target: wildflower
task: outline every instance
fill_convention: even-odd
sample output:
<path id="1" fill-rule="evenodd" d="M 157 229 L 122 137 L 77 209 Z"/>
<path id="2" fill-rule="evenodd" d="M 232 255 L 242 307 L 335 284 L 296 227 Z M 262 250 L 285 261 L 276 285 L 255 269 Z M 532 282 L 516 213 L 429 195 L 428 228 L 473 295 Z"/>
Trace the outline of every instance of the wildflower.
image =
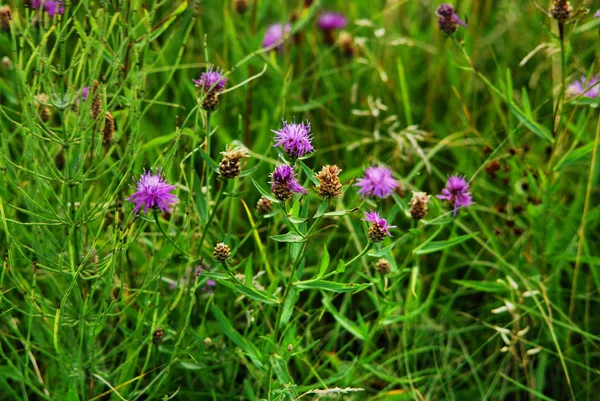
<path id="1" fill-rule="evenodd" d="M 365 215 L 364 221 L 373 223 L 368 232 L 369 239 L 374 242 L 379 242 L 383 240 L 386 236 L 392 236 L 389 229 L 397 227 L 395 226 L 388 225 L 386 219 L 381 218 L 378 212 L 374 211 L 366 212 Z"/>
<path id="2" fill-rule="evenodd" d="M 206 337 L 203 341 L 203 344 L 207 347 L 209 347 L 212 343 L 212 339 L 210 337 Z"/>
<path id="3" fill-rule="evenodd" d="M 176 195 L 169 193 L 176 188 L 176 185 L 169 185 L 162 176 L 159 170 L 155 175 L 150 171 L 146 172 L 145 169 L 143 174 L 137 184 L 136 192 L 131 196 L 125 199 L 135 204 L 134 214 L 138 213 L 143 205 L 146 215 L 149 209 L 157 209 L 170 212 L 170 207 L 180 201 Z"/>
<path id="4" fill-rule="evenodd" d="M 0 29 L 8 32 L 10 29 L 10 22 L 12 19 L 12 12 L 10 6 L 6 5 L 2 6 L 0 6 Z"/>
<path id="5" fill-rule="evenodd" d="M 228 179 L 232 179 L 238 176 L 241 172 L 241 165 L 240 163 L 243 158 L 249 157 L 247 153 L 246 149 L 240 148 L 235 148 L 221 153 L 223 156 L 222 160 L 219 165 L 219 172 L 221 176 Z"/>
<path id="6" fill-rule="evenodd" d="M 280 23 L 276 23 L 269 26 L 266 31 L 262 44 L 262 48 L 270 48 L 278 43 L 277 47 L 280 52 L 283 51 L 283 41 L 285 40 L 286 36 L 291 30 L 291 26 L 289 23 L 284 25 Z"/>
<path id="7" fill-rule="evenodd" d="M 271 175 L 272 181 L 271 191 L 279 201 L 286 201 L 292 197 L 293 193 L 304 194 L 309 192 L 297 182 L 297 177 L 292 168 L 286 164 L 277 166 Z"/>
<path id="8" fill-rule="evenodd" d="M 427 203 L 431 197 L 424 192 L 419 192 L 413 191 L 413 195 L 411 199 L 410 204 L 409 212 L 414 220 L 419 220 L 425 217 L 428 211 Z"/>
<path id="9" fill-rule="evenodd" d="M 230 250 L 229 246 L 224 243 L 218 243 L 215 247 L 213 251 L 213 255 L 216 260 L 220 262 L 223 262 L 227 260 L 230 256 Z"/>
<path id="10" fill-rule="evenodd" d="M 347 25 L 347 20 L 345 16 L 341 14 L 331 12 L 327 12 L 322 14 L 319 18 L 318 23 L 318 27 L 323 31 L 325 42 L 332 45 L 335 41 L 334 31 L 342 29 Z"/>
<path id="11" fill-rule="evenodd" d="M 235 2 L 235 6 L 236 10 L 239 14 L 243 14 L 247 11 L 249 4 L 249 0 L 236 0 Z"/>
<path id="12" fill-rule="evenodd" d="M 116 126 L 114 118 L 111 113 L 107 111 L 105 117 L 105 123 L 103 131 L 103 143 L 104 145 L 108 145 L 113 141 L 114 137 L 114 133 L 116 129 Z"/>
<path id="13" fill-rule="evenodd" d="M 322 197 L 326 199 L 331 199 L 341 194 L 342 192 L 342 185 L 339 178 L 339 174 L 342 170 L 336 165 L 325 165 L 321 170 L 316 176 L 319 181 L 319 185 L 317 186 L 318 194 Z"/>
<path id="14" fill-rule="evenodd" d="M 457 29 L 457 24 L 465 28 L 467 27 L 467 24 L 461 20 L 455 12 L 454 8 L 451 4 L 443 3 L 438 8 L 436 11 L 436 14 L 438 18 L 438 23 L 440 30 L 449 36 L 454 33 Z"/>
<path id="15" fill-rule="evenodd" d="M 165 333 L 162 327 L 158 327 L 153 334 L 153 343 L 156 345 L 160 344 L 163 341 Z"/>
<path id="16" fill-rule="evenodd" d="M 599 96 L 600 90 L 600 83 L 599 85 L 600 75 L 595 75 L 597 76 L 590 77 L 588 81 L 587 76 L 583 76 L 578 80 L 574 81 L 568 86 L 567 91 L 568 96 L 572 97 L 581 96 L 589 98 L 595 98 Z"/>
<path id="17" fill-rule="evenodd" d="M 31 0 L 31 8 L 45 11 L 51 18 L 55 15 L 59 15 L 64 13 L 65 9 L 64 5 L 62 0 Z"/>
<path id="18" fill-rule="evenodd" d="M 569 1 L 565 0 L 553 0 L 550 9 L 550 13 L 554 19 L 561 23 L 563 23 L 570 18 L 572 10 L 572 6 L 571 6 Z"/>
<path id="19" fill-rule="evenodd" d="M 443 190 L 441 195 L 437 195 L 437 199 L 447 200 L 450 205 L 454 207 L 454 217 L 460 208 L 468 206 L 473 202 L 469 190 L 471 185 L 462 177 L 457 175 L 449 177 L 446 186 Z"/>
<path id="20" fill-rule="evenodd" d="M 598 10 L 597 10 L 593 17 L 594 18 L 599 18 L 600 16 L 600 9 Z"/>
<path id="21" fill-rule="evenodd" d="M 387 260 L 382 258 L 377 261 L 376 265 L 376 269 L 378 273 L 382 275 L 386 275 L 390 273 L 390 264 Z"/>
<path id="22" fill-rule="evenodd" d="M 354 42 L 354 40 L 352 36 L 347 32 L 344 31 L 340 33 L 339 38 L 339 44 L 342 51 L 343 55 L 349 58 L 353 57 L 355 53 Z"/>
<path id="23" fill-rule="evenodd" d="M 310 123 L 307 121 L 297 124 L 294 119 L 294 123 L 288 123 L 283 120 L 283 127 L 278 131 L 273 130 L 272 132 L 276 133 L 274 146 L 282 146 L 289 156 L 295 158 L 301 157 L 315 150 L 311 143 L 312 141 L 312 137 L 310 133 Z"/>
<path id="24" fill-rule="evenodd" d="M 100 90 L 100 86 L 99 82 L 95 80 L 94 83 L 92 93 L 96 95 L 92 101 L 92 103 L 90 109 L 90 113 L 93 119 L 97 119 L 100 115 L 102 111 L 102 94 Z"/>
<path id="25" fill-rule="evenodd" d="M 261 197 L 258 201 L 256 207 L 257 212 L 261 215 L 265 215 L 271 213 L 272 209 L 272 202 L 266 198 L 265 197 Z"/>
<path id="26" fill-rule="evenodd" d="M 206 72 L 202 72 L 200 79 L 193 80 L 197 87 L 201 88 L 205 96 L 202 105 L 205 110 L 211 111 L 215 109 L 218 104 L 218 98 L 219 96 L 225 88 L 228 79 L 223 74 L 223 70 L 216 69 L 211 65 Z"/>
<path id="27" fill-rule="evenodd" d="M 84 103 L 87 99 L 89 94 L 89 86 L 86 86 L 81 89 L 81 99 Z"/>
<path id="28" fill-rule="evenodd" d="M 385 198 L 393 193 L 394 189 L 400 184 L 393 178 L 391 170 L 383 166 L 371 166 L 365 170 L 365 175 L 355 185 L 361 188 L 357 192 L 364 197 L 373 196 L 381 198 Z"/>

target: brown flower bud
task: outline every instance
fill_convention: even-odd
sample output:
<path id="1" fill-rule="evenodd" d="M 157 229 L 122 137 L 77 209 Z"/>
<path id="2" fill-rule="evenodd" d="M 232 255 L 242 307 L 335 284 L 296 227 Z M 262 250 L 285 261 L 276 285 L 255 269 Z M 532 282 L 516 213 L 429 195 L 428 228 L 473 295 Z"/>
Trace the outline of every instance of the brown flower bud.
<path id="1" fill-rule="evenodd" d="M 380 242 L 384 240 L 387 235 L 386 231 L 383 229 L 381 225 L 377 223 L 373 223 L 371 227 L 370 227 L 368 231 L 368 235 L 369 239 L 373 242 Z"/>
<path id="2" fill-rule="evenodd" d="M 10 6 L 6 5 L 2 6 L 0 6 L 0 29 L 4 31 L 10 31 L 10 22 L 12 19 L 12 14 Z"/>
<path id="3" fill-rule="evenodd" d="M 153 338 L 152 340 L 155 345 L 156 345 L 160 344 L 163 341 L 165 333 L 162 327 L 157 327 L 157 328 L 153 334 Z"/>
<path id="4" fill-rule="evenodd" d="M 100 90 L 100 86 L 99 82 L 95 80 L 93 86 L 92 95 L 95 95 L 91 104 L 90 113 L 93 119 L 97 119 L 100 115 L 102 111 L 102 94 Z"/>
<path id="5" fill-rule="evenodd" d="M 428 211 L 427 203 L 431 197 L 424 192 L 417 192 L 413 191 L 413 195 L 411 199 L 410 204 L 409 212 L 414 220 L 419 220 L 425 217 Z"/>
<path id="6" fill-rule="evenodd" d="M 390 273 L 390 264 L 387 260 L 382 258 L 377 261 L 376 265 L 376 269 L 378 273 L 382 275 L 386 275 Z"/>
<path id="7" fill-rule="evenodd" d="M 265 215 L 271 213 L 272 209 L 272 202 L 268 199 L 264 197 L 261 197 L 258 201 L 256 207 L 257 212 L 261 215 Z"/>
<path id="8" fill-rule="evenodd" d="M 563 23 L 570 18 L 572 10 L 573 10 L 571 5 L 569 1 L 565 0 L 553 0 L 550 9 L 550 13 L 554 19 L 561 23 Z"/>
<path id="9" fill-rule="evenodd" d="M 45 122 L 49 121 L 52 116 L 52 112 L 50 108 L 50 107 L 45 104 L 43 104 L 48 102 L 48 96 L 44 93 L 38 94 L 35 98 L 36 103 L 38 112 L 42 121 Z"/>
<path id="10" fill-rule="evenodd" d="M 219 94 L 215 91 L 210 91 L 208 92 L 207 92 L 204 99 L 202 103 L 202 107 L 204 110 L 211 111 L 215 110 L 219 102 L 219 98 L 218 100 Z"/>
<path id="11" fill-rule="evenodd" d="M 210 337 L 206 337 L 203 341 L 203 344 L 207 347 L 209 347 L 212 343 L 212 339 Z"/>
<path id="12" fill-rule="evenodd" d="M 249 0 L 235 0 L 235 7 L 236 11 L 240 14 L 244 14 L 247 10 L 249 6 Z"/>
<path id="13" fill-rule="evenodd" d="M 339 36 L 338 42 L 342 51 L 343 55 L 349 58 L 353 57 L 355 53 L 354 42 L 352 35 L 345 31 L 342 31 Z"/>
<path id="14" fill-rule="evenodd" d="M 105 123 L 103 133 L 103 144 L 106 145 L 110 145 L 114 138 L 114 134 L 116 127 L 116 126 L 114 118 L 111 113 L 107 111 L 105 117 Z"/>
<path id="15" fill-rule="evenodd" d="M 236 148 L 222 152 L 223 158 L 219 165 L 219 172 L 221 176 L 227 179 L 232 179 L 238 176 L 241 172 L 241 159 L 249 157 L 246 150 L 242 148 Z"/>
<path id="16" fill-rule="evenodd" d="M 291 198 L 293 196 L 293 192 L 289 189 L 287 185 L 276 183 L 272 186 L 271 190 L 275 197 L 280 201 L 284 202 Z"/>
<path id="17" fill-rule="evenodd" d="M 342 170 L 336 165 L 325 165 L 321 170 L 316 176 L 319 181 L 319 185 L 317 186 L 318 194 L 322 197 L 326 199 L 331 199 L 341 194 L 342 192 L 342 185 L 339 178 L 339 174 Z"/>
<path id="18" fill-rule="evenodd" d="M 215 247 L 213 253 L 213 255 L 217 261 L 223 262 L 229 258 L 231 253 L 230 250 L 229 246 L 224 243 L 218 243 Z"/>

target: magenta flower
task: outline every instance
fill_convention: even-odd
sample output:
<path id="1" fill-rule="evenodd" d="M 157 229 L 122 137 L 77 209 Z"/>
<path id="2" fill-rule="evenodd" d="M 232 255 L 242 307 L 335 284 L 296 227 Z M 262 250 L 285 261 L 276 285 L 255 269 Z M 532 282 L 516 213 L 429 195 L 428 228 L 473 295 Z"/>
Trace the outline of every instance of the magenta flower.
<path id="1" fill-rule="evenodd" d="M 355 185 L 359 187 L 358 193 L 364 197 L 373 196 L 381 198 L 385 198 L 392 194 L 395 188 L 399 185 L 396 179 L 393 178 L 391 170 L 383 166 L 371 166 L 365 170 L 365 174 L 363 178 L 359 179 Z"/>
<path id="2" fill-rule="evenodd" d="M 370 222 L 378 226 L 378 229 L 384 232 L 389 236 L 392 237 L 391 233 L 390 233 L 389 229 L 396 228 L 396 226 L 388 225 L 387 220 L 381 217 L 379 213 L 375 211 L 371 211 L 369 212 L 365 212 L 365 216 L 364 221 Z"/>
<path id="3" fill-rule="evenodd" d="M 167 184 L 160 171 L 152 175 L 152 171 L 146 172 L 145 169 L 143 174 L 137 184 L 136 192 L 131 196 L 125 199 L 135 204 L 134 214 L 137 214 L 143 205 L 146 215 L 149 209 L 158 209 L 161 211 L 171 212 L 171 206 L 180 202 L 176 195 L 169 193 L 176 188 L 176 185 Z"/>
<path id="4" fill-rule="evenodd" d="M 595 98 L 599 96 L 600 90 L 600 84 L 598 84 L 600 77 L 598 75 L 589 78 L 589 81 L 586 76 L 582 76 L 579 80 L 574 81 L 569 85 L 567 89 L 567 93 L 571 96 L 581 96 L 589 98 Z"/>
<path id="5" fill-rule="evenodd" d="M 194 80 L 192 81 L 204 91 L 208 93 L 214 93 L 219 94 L 223 91 L 225 87 L 227 82 L 227 78 L 223 75 L 223 71 L 218 69 L 214 69 L 214 65 L 211 65 L 206 72 L 202 72 L 200 79 Z"/>
<path id="6" fill-rule="evenodd" d="M 447 200 L 450 205 L 454 207 L 454 217 L 460 208 L 468 206 L 473 202 L 469 191 L 470 187 L 470 183 L 466 181 L 464 177 L 463 177 L 457 175 L 449 177 L 446 186 L 443 190 L 441 195 L 436 196 L 438 199 Z"/>
<path id="7" fill-rule="evenodd" d="M 277 199 L 284 201 L 292 197 L 293 193 L 304 194 L 308 192 L 306 188 L 302 187 L 297 180 L 297 176 L 294 172 L 292 167 L 286 164 L 276 166 L 275 171 L 271 174 L 272 182 L 271 190 Z"/>
<path id="8" fill-rule="evenodd" d="M 442 3 L 435 12 L 438 18 L 438 23 L 441 31 L 448 35 L 453 34 L 457 29 L 457 24 L 467 29 L 467 24 L 461 20 L 455 12 L 454 7 L 450 4 Z"/>
<path id="9" fill-rule="evenodd" d="M 276 23 L 269 26 L 266 31 L 262 44 L 262 48 L 269 48 L 279 43 L 278 48 L 279 52 L 283 51 L 283 42 L 287 35 L 291 30 L 291 26 L 289 23 L 284 25 L 280 23 Z"/>
<path id="10" fill-rule="evenodd" d="M 89 86 L 86 86 L 82 88 L 81 93 L 81 97 L 83 102 L 85 102 L 86 101 L 89 94 Z"/>
<path id="11" fill-rule="evenodd" d="M 600 16 L 600 9 L 598 10 L 597 10 L 593 17 L 594 18 L 599 18 Z"/>
<path id="12" fill-rule="evenodd" d="M 334 30 L 343 29 L 347 24 L 347 20 L 345 16 L 341 14 L 331 12 L 327 12 L 322 14 L 319 18 L 318 23 L 318 27 L 323 30 Z"/>
<path id="13" fill-rule="evenodd" d="M 275 138 L 275 142 L 274 146 L 282 146 L 289 156 L 295 158 L 301 157 L 315 150 L 311 143 L 312 141 L 310 122 L 306 121 L 297 125 L 294 119 L 294 123 L 288 123 L 283 120 L 283 127 L 278 131 L 272 130 L 276 134 Z"/>
<path id="14" fill-rule="evenodd" d="M 49 16 L 52 17 L 55 15 L 63 14 L 65 10 L 62 0 L 31 0 L 31 7 L 34 9 L 40 9 L 48 13 Z"/>

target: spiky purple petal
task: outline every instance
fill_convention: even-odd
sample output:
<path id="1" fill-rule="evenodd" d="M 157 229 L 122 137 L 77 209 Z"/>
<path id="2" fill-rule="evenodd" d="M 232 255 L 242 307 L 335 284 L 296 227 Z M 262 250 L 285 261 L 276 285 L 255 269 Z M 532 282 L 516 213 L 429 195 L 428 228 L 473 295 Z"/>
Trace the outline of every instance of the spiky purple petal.
<path id="1" fill-rule="evenodd" d="M 211 65 L 206 72 L 202 72 L 200 79 L 194 80 L 192 81 L 204 91 L 207 92 L 220 94 L 224 89 L 226 85 L 227 81 L 227 77 L 223 76 L 223 71 L 219 69 L 216 69 Z"/>
<path id="2" fill-rule="evenodd" d="M 439 199 L 446 200 L 450 205 L 454 207 L 454 215 L 455 217 L 461 207 L 469 206 L 472 202 L 472 198 L 469 191 L 470 187 L 470 183 L 466 181 L 464 177 L 456 175 L 449 177 L 446 186 L 442 191 L 442 194 L 435 196 Z"/>
<path id="3" fill-rule="evenodd" d="M 278 186 L 282 186 L 295 193 L 301 194 L 305 194 L 308 192 L 306 188 L 302 187 L 297 180 L 297 176 L 294 172 L 292 167 L 286 164 L 284 164 L 276 167 L 274 171 L 271 175 L 272 181 L 272 189 Z"/>
<path id="4" fill-rule="evenodd" d="M 180 202 L 176 195 L 169 193 L 176 188 L 176 185 L 168 185 L 159 170 L 155 175 L 151 171 L 145 172 L 137 183 L 136 192 L 131 196 L 125 199 L 135 204 L 134 214 L 138 214 L 139 210 L 144 206 L 144 213 L 147 214 L 149 209 L 158 209 L 161 211 L 171 212 L 171 206 Z"/>
<path id="5" fill-rule="evenodd" d="M 378 211 L 371 211 L 369 212 L 365 212 L 365 218 L 362 220 L 375 224 L 379 225 L 380 228 L 387 233 L 388 236 L 392 237 L 391 233 L 390 233 L 389 229 L 394 228 L 396 228 L 396 226 L 390 225 L 388 225 L 387 220 L 381 217 Z"/>
<path id="6" fill-rule="evenodd" d="M 282 146 L 289 156 L 296 158 L 301 157 L 308 153 L 314 151 L 314 147 L 312 145 L 312 137 L 310 133 L 310 124 L 308 121 L 298 124 L 294 121 L 294 123 L 288 123 L 283 120 L 283 127 L 278 131 L 272 130 L 276 134 L 275 138 L 275 142 L 274 146 Z"/>
<path id="7" fill-rule="evenodd" d="M 383 166 L 371 166 L 365 170 L 365 174 L 363 178 L 359 179 L 355 185 L 359 187 L 358 193 L 364 197 L 371 196 L 382 198 L 384 198 L 392 194 L 395 189 L 399 185 L 396 179 L 393 178 L 391 170 Z"/>

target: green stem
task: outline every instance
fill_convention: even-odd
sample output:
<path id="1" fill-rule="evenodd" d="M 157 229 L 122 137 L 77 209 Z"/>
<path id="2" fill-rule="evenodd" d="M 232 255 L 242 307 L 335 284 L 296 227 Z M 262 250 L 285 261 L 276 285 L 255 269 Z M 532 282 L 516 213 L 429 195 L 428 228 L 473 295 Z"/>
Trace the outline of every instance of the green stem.
<path id="1" fill-rule="evenodd" d="M 167 240 L 178 250 L 187 256 L 192 258 L 196 258 L 194 256 L 181 249 L 167 234 L 162 227 L 160 223 L 157 209 L 154 209 L 153 212 L 155 220 L 160 231 Z"/>
<path id="2" fill-rule="evenodd" d="M 363 256 L 373 247 L 374 243 L 371 241 L 369 241 L 365 248 L 355 257 L 344 265 L 346 265 L 346 267 L 350 265 L 359 259 Z"/>
<path id="3" fill-rule="evenodd" d="M 220 201 L 221 201 L 224 184 L 223 182 L 222 182 L 219 188 L 216 199 L 215 200 L 215 204 L 213 209 L 205 226 L 200 240 L 199 247 L 199 252 L 201 252 L 204 241 L 209 228 L 216 214 Z"/>

